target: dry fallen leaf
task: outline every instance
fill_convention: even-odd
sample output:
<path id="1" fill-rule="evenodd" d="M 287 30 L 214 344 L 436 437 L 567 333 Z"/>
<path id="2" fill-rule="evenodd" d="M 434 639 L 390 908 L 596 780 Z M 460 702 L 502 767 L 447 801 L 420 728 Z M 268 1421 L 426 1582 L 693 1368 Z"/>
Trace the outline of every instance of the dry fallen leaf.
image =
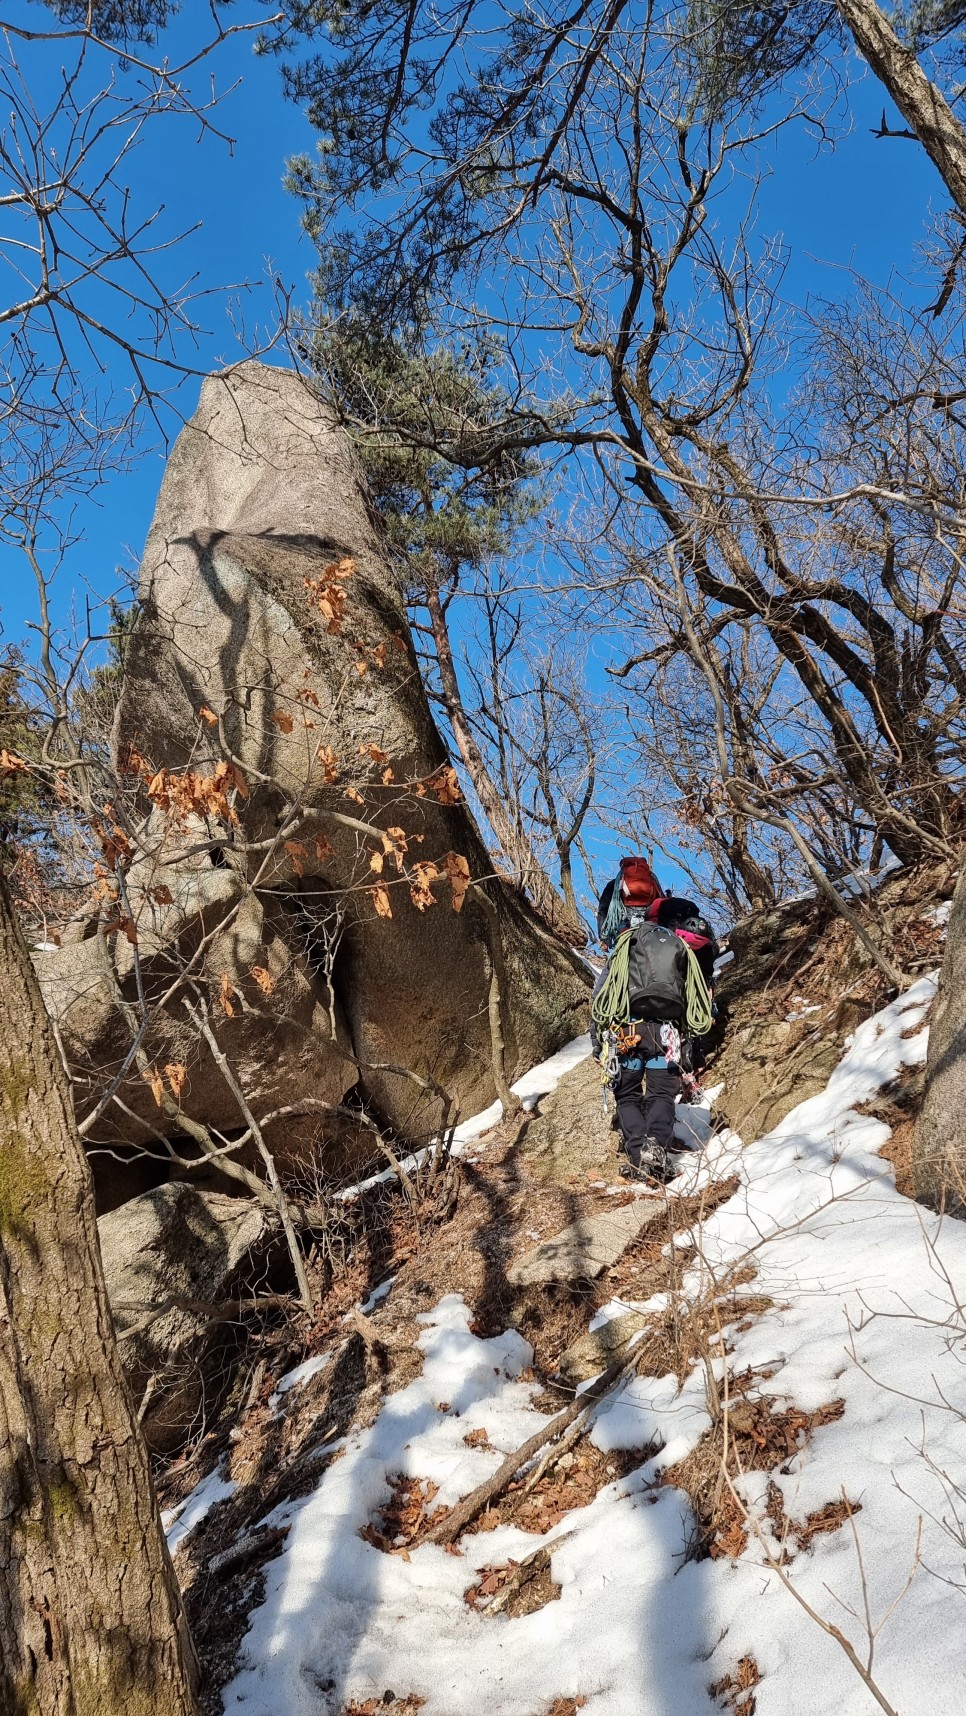
<path id="1" fill-rule="evenodd" d="M 370 858 L 370 870 L 376 874 L 381 874 L 384 867 L 384 857 L 382 853 L 378 852 L 373 852 Z"/>
<path id="2" fill-rule="evenodd" d="M 442 875 L 438 867 L 433 861 L 422 861 L 413 866 L 414 881 L 411 885 L 410 896 L 417 909 L 423 912 L 437 903 L 429 884 Z"/>
<path id="3" fill-rule="evenodd" d="M 265 995 L 271 995 L 275 988 L 275 981 L 270 972 L 264 966 L 256 966 L 251 969 L 251 974 Z"/>
<path id="4" fill-rule="evenodd" d="M 300 842 L 294 841 L 283 842 L 284 849 L 291 859 L 293 869 L 297 877 L 302 877 L 304 873 L 304 866 L 301 861 L 308 856 L 305 846 Z"/>
<path id="5" fill-rule="evenodd" d="M 452 887 L 452 908 L 457 913 L 461 911 L 466 893 L 471 884 L 469 864 L 465 857 L 454 852 L 445 855 L 443 862 Z"/>
<path id="6" fill-rule="evenodd" d="M 376 914 L 387 919 L 393 917 L 390 898 L 388 891 L 384 885 L 379 885 L 368 890 L 373 900 Z"/>
<path id="7" fill-rule="evenodd" d="M 218 722 L 218 716 L 210 707 L 204 705 L 198 710 L 199 718 L 203 720 L 210 726 L 216 726 Z"/>
<path id="8" fill-rule="evenodd" d="M 282 734 L 290 734 L 293 730 L 294 724 L 293 717 L 285 711 L 277 710 L 271 713 L 269 718 Z"/>
<path id="9" fill-rule="evenodd" d="M 227 1017 L 234 1017 L 234 1007 L 232 1003 L 232 998 L 237 997 L 237 993 L 227 973 L 223 973 L 221 977 L 217 999 L 219 1004 Z"/>
<path id="10" fill-rule="evenodd" d="M 460 802 L 462 796 L 459 785 L 456 770 L 451 766 L 444 766 L 429 780 L 428 785 L 441 805 L 453 805 Z"/>
<path id="11" fill-rule="evenodd" d="M 153 1066 L 144 1070 L 142 1074 L 145 1081 L 149 1084 L 157 1106 L 161 1108 L 163 1103 L 164 1089 L 163 1082 L 160 1072 Z"/>
<path id="12" fill-rule="evenodd" d="M 180 1063 L 167 1063 L 164 1068 L 172 1093 L 177 1100 L 179 1100 L 187 1078 L 187 1067 Z"/>

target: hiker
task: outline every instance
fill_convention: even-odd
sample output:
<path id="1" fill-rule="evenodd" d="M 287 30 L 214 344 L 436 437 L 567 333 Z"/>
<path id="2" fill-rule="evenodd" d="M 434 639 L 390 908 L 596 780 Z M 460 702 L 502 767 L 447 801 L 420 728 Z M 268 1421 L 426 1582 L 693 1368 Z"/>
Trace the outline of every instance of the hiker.
<path id="1" fill-rule="evenodd" d="M 665 1181 L 676 1174 L 674 1130 L 676 1101 L 686 1083 L 693 1089 L 693 1075 L 703 1064 L 701 1038 L 709 1032 L 713 1016 L 711 991 L 718 948 L 709 924 L 691 901 L 664 893 L 645 858 L 622 858 L 619 875 L 604 889 L 598 909 L 598 931 L 609 956 L 592 997 L 592 1040 L 614 1091 L 618 1124 L 627 1161 L 620 1170 L 624 1178 Z"/>

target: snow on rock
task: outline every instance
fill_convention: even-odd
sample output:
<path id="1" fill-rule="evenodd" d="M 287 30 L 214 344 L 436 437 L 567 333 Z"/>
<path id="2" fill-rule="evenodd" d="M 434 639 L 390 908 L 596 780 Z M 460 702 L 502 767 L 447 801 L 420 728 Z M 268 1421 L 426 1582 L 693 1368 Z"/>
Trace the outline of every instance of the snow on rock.
<path id="1" fill-rule="evenodd" d="M 547 1060 L 524 1075 L 510 1088 L 520 1098 L 525 1109 L 533 1109 L 542 1097 L 551 1093 L 564 1075 L 591 1055 L 590 1034 L 584 1034 L 568 1043 Z M 454 1131 L 454 1146 L 463 1147 L 475 1141 L 498 1124 L 502 1114 L 502 1104 L 498 1099 L 484 1111 L 460 1124 Z"/>
<path id="2" fill-rule="evenodd" d="M 584 1034 L 568 1043 L 547 1060 L 523 1075 L 510 1089 L 521 1098 L 524 1109 L 533 1109 L 541 1098 L 554 1090 L 562 1077 L 591 1054 L 590 1035 Z M 467 1146 L 474 1143 L 499 1123 L 503 1113 L 502 1102 L 498 1099 L 485 1110 L 454 1127 L 452 1143 L 453 1155 L 464 1155 Z M 381 1183 L 387 1183 L 396 1178 L 395 1170 L 388 1168 L 338 1192 L 339 1201 L 347 1201 Z M 425 1162 L 434 1146 L 430 1146 L 404 1159 L 402 1166 L 408 1171 L 414 1171 Z"/>
<path id="3" fill-rule="evenodd" d="M 275 1410 L 283 1397 L 294 1388 L 301 1387 L 326 1366 L 332 1354 L 326 1353 L 319 1355 L 311 1356 L 282 1376 L 277 1382 L 269 1401 L 270 1408 Z"/>
<path id="4" fill-rule="evenodd" d="M 518 1379 L 531 1354 L 518 1334 L 483 1341 L 471 1334 L 466 1304 L 452 1295 L 423 1317 L 423 1374 L 385 1402 L 375 1425 L 352 1435 L 313 1493 L 277 1511 L 292 1526 L 282 1555 L 267 1568 L 264 1601 L 253 1617 L 238 1676 L 225 1692 L 225 1712 L 259 1716 L 340 1716 L 348 1701 L 415 1694 L 425 1700 L 425 1716 L 541 1716 L 557 1698 L 584 1698 L 590 1716 L 705 1716 L 721 1708 L 708 1689 L 750 1655 L 763 1676 L 755 1691 L 757 1716 L 870 1716 L 882 1707 L 838 1646 L 784 1587 L 763 1546 L 775 1551 L 764 1474 L 748 1473 L 737 1487 L 761 1525 L 737 1560 L 687 1560 L 693 1525 L 687 1497 L 653 1478 L 692 1450 L 710 1424 L 701 1365 L 679 1387 L 675 1376 L 636 1378 L 597 1411 L 592 1436 L 600 1450 L 659 1448 L 630 1477 L 616 1479 L 542 1538 L 508 1526 L 464 1537 L 459 1558 L 427 1544 L 404 1558 L 383 1554 L 358 1535 L 388 1496 L 388 1476 L 400 1471 L 438 1483 L 440 1503 L 454 1504 L 543 1422 L 532 1405 L 534 1387 Z M 762 1392 L 809 1412 L 842 1400 L 842 1418 L 823 1426 L 770 1477 L 795 1523 L 844 1495 L 859 1508 L 853 1522 L 800 1548 L 789 1534 L 783 1573 L 818 1615 L 842 1629 L 863 1662 L 868 1655 L 864 1604 L 877 1630 L 873 1670 L 884 1699 L 902 1715 L 961 1716 L 963 1545 L 957 1519 L 966 1516 L 966 1439 L 963 1370 L 966 1224 L 948 1223 L 896 1193 L 891 1166 L 879 1154 L 889 1128 L 858 1109 L 926 1051 L 924 1019 L 936 985 L 929 977 L 859 1028 L 827 1086 L 749 1148 L 727 1131 L 689 1160 L 675 1190 L 693 1190 L 736 1173 L 740 1188 L 691 1235 L 699 1249 L 685 1276 L 685 1291 L 696 1296 L 741 1264 L 758 1270 L 743 1291 L 770 1298 L 773 1307 L 730 1334 L 732 1375 L 752 1368 Z M 545 1541 L 558 1542 L 551 1565 L 561 1596 L 528 1616 L 488 1618 L 462 1601 L 480 1566 L 521 1558 Z M 483 1424 L 492 1447 L 468 1448 L 463 1436 Z M 595 1325 L 634 1306 L 629 1298 L 604 1307 Z"/>
<path id="5" fill-rule="evenodd" d="M 161 1522 L 166 1534 L 169 1551 L 173 1555 L 182 1542 L 201 1522 L 215 1504 L 233 1494 L 238 1487 L 236 1481 L 223 1476 L 222 1463 L 198 1483 L 181 1503 L 161 1514 Z"/>

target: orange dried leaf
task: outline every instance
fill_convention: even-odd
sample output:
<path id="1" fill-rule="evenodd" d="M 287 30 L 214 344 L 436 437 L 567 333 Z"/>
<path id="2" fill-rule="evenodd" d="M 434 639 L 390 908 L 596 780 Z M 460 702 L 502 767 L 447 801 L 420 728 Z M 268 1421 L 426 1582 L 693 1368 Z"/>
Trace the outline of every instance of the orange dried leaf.
<path id="1" fill-rule="evenodd" d="M 360 805 L 364 805 L 364 800 L 361 794 L 353 787 L 348 787 L 346 790 L 346 797 Z"/>
<path id="2" fill-rule="evenodd" d="M 198 710 L 199 718 L 203 720 L 210 726 L 216 726 L 218 723 L 218 717 L 210 707 L 204 705 Z"/>
<path id="3" fill-rule="evenodd" d="M 461 793 L 456 772 L 452 766 L 444 766 L 430 779 L 428 784 L 441 805 L 453 805 L 461 801 Z"/>
<path id="4" fill-rule="evenodd" d="M 170 889 L 167 885 L 162 884 L 157 886 L 150 890 L 150 894 L 156 903 L 163 905 L 169 905 L 173 904 L 173 896 Z"/>
<path id="5" fill-rule="evenodd" d="M 177 1101 L 179 1100 L 187 1078 L 187 1069 L 185 1065 L 180 1063 L 167 1063 L 164 1068 L 172 1093 Z"/>
<path id="6" fill-rule="evenodd" d="M 300 877 L 304 876 L 304 866 L 301 861 L 308 856 L 305 846 L 301 842 L 293 841 L 285 841 L 283 845 L 292 862 L 292 866 L 296 876 Z"/>
<path id="7" fill-rule="evenodd" d="M 234 1007 L 232 1003 L 233 997 L 237 998 L 237 993 L 228 974 L 223 972 L 220 980 L 217 998 L 218 1002 L 227 1017 L 234 1017 Z"/>
<path id="8" fill-rule="evenodd" d="M 294 725 L 294 721 L 292 716 L 286 712 L 281 710 L 276 710 L 271 713 L 269 718 L 279 731 L 285 734 L 289 734 L 293 731 Z"/>
<path id="9" fill-rule="evenodd" d="M 395 781 L 394 771 L 391 767 L 387 767 L 383 772 L 381 778 L 382 784 L 387 785 Z"/>
<path id="10" fill-rule="evenodd" d="M 431 861 L 424 861 L 413 865 L 413 874 L 416 880 L 411 884 L 410 896 L 417 909 L 423 912 L 437 903 L 429 884 L 440 877 L 441 873 L 437 865 Z"/>
<path id="11" fill-rule="evenodd" d="M 316 836 L 314 842 L 315 852 L 317 859 L 322 860 L 329 857 L 334 856 L 334 849 L 329 841 L 324 836 Z"/>
<path id="12" fill-rule="evenodd" d="M 143 1070 L 142 1075 L 150 1087 L 157 1106 L 161 1108 L 163 1104 L 164 1089 L 162 1077 L 157 1068 L 153 1066 Z"/>
<path id="13" fill-rule="evenodd" d="M 242 799 L 246 799 L 250 796 L 248 784 L 244 775 L 238 766 L 233 763 L 228 763 L 227 768 L 238 794 Z"/>
<path id="14" fill-rule="evenodd" d="M 275 988 L 275 981 L 271 974 L 265 967 L 256 966 L 251 969 L 251 974 L 264 994 L 271 995 Z"/>
<path id="15" fill-rule="evenodd" d="M 324 777 L 326 784 L 332 784 L 338 779 L 339 769 L 334 751 L 331 746 L 320 747 L 318 755 L 324 771 Z"/>
<path id="16" fill-rule="evenodd" d="M 370 870 L 376 874 L 381 874 L 384 867 L 384 857 L 382 853 L 378 852 L 373 852 L 370 858 Z"/>
<path id="17" fill-rule="evenodd" d="M 452 905 L 455 912 L 461 911 L 466 893 L 471 885 L 470 869 L 466 857 L 450 851 L 443 860 L 446 873 L 452 885 Z"/>
<path id="18" fill-rule="evenodd" d="M 390 898 L 387 888 L 383 885 L 378 885 L 368 890 L 372 898 L 376 914 L 387 919 L 392 918 L 392 910 Z"/>
<path id="19" fill-rule="evenodd" d="M 28 766 L 24 760 L 4 747 L 0 752 L 0 778 L 6 778 L 20 772 L 26 772 Z"/>

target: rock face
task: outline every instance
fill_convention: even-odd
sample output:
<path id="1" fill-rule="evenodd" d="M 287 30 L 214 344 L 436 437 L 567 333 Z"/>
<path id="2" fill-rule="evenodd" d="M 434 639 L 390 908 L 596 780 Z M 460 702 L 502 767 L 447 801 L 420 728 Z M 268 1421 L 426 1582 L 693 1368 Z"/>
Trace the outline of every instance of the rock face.
<path id="1" fill-rule="evenodd" d="M 616 1209 L 580 1218 L 551 1238 L 535 1246 L 507 1269 L 507 1278 L 511 1285 L 521 1287 L 595 1279 L 616 1261 L 644 1228 L 663 1217 L 666 1207 L 666 1198 L 640 1196 L 634 1202 Z"/>
<path id="2" fill-rule="evenodd" d="M 447 1088 L 466 1116 L 494 1099 L 491 1025 L 497 984 L 507 1075 L 511 1080 L 583 1029 L 589 982 L 520 896 L 501 884 L 452 774 L 420 678 L 400 590 L 382 547 L 349 441 L 304 381 L 293 372 L 247 363 L 204 382 L 197 412 L 173 447 L 140 571 L 139 614 L 128 648 L 114 741 L 119 775 L 144 805 L 148 834 L 159 813 L 143 800 L 147 783 L 160 772 L 209 782 L 229 764 L 242 786 L 234 797 L 235 827 L 197 803 L 185 825 L 184 859 L 140 857 L 129 878 L 153 927 L 139 954 L 155 996 L 187 953 L 209 998 L 225 978 L 235 997 L 232 1018 L 214 1006 L 211 1014 L 223 1052 L 242 1071 L 256 1116 L 305 1096 L 360 1103 L 401 1136 L 415 1138 L 439 1116 L 408 1072 Z M 90 1070 L 91 1103 L 124 1054 L 126 1042 L 96 940 L 38 956 L 39 974 L 73 1060 Z M 151 1046 L 151 1059 L 186 1062 L 185 1113 L 222 1127 L 242 1125 L 225 1082 L 173 1007 Z M 150 1091 L 135 1071 L 124 1096 L 134 1115 L 156 1125 Z M 298 1121 L 288 1117 L 272 1139 L 274 1149 L 305 1148 Z M 136 994 L 133 962 L 120 945 L 116 957 L 125 1002 Z M 412 884 L 416 860 L 432 866 L 423 892 Z M 104 1123 L 109 1141 L 130 1125 L 116 1114 Z M 459 912 L 462 860 L 474 884 Z M 215 853 L 196 853 L 213 828 L 221 841 Z M 256 967 L 273 975 L 270 996 L 253 975 Z"/>
<path id="3" fill-rule="evenodd" d="M 212 1406 L 230 1371 L 216 1318 L 204 1310 L 225 1301 L 254 1252 L 269 1235 L 269 1219 L 259 1203 L 201 1191 L 185 1184 L 169 1184 L 145 1193 L 99 1219 L 98 1227 L 104 1272 L 125 1369 L 136 1406 L 150 1386 L 157 1405 L 148 1404 L 142 1424 L 150 1447 L 162 1452 L 180 1444 L 203 1409 L 206 1396 Z"/>
<path id="4" fill-rule="evenodd" d="M 638 1312 L 630 1311 L 605 1322 L 592 1332 L 586 1333 L 565 1350 L 558 1363 L 558 1371 L 561 1377 L 573 1386 L 588 1381 L 597 1376 L 617 1360 L 629 1357 L 635 1340 L 649 1325 L 649 1319 Z"/>
<path id="5" fill-rule="evenodd" d="M 914 1167 L 917 1197 L 962 1215 L 966 1209 L 966 869 L 961 874 L 953 899 L 937 1001 L 930 1029 L 925 1094 L 915 1134 Z"/>

